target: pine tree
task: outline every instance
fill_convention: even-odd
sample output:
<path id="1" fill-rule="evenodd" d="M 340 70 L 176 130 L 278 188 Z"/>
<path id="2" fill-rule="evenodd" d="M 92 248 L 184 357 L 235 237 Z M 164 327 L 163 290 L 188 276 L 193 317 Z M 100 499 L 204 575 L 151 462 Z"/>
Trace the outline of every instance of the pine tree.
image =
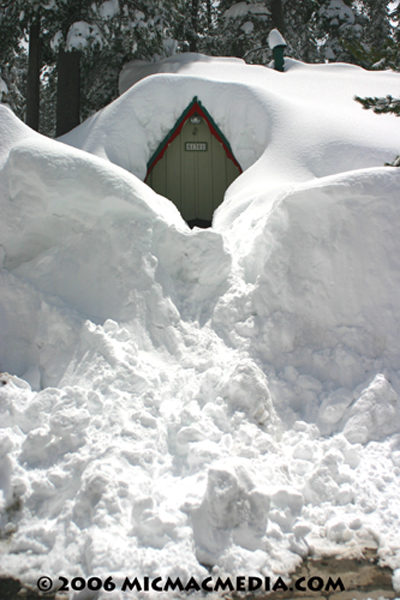
<path id="1" fill-rule="evenodd" d="M 271 4 L 262 0 L 251 2 L 233 2 L 229 0 L 221 0 L 219 7 L 219 12 L 217 28 L 218 34 L 217 45 L 221 55 L 245 58 L 249 62 L 268 62 L 271 56 L 267 41 L 269 31 L 274 27 L 271 11 Z"/>
<path id="2" fill-rule="evenodd" d="M 391 37 L 392 29 L 390 21 L 389 6 L 388 0 L 364 0 L 366 19 L 366 24 L 364 28 L 363 43 L 370 49 L 378 53 L 385 49 L 387 40 Z"/>
<path id="3" fill-rule="evenodd" d="M 323 60 L 335 62 L 346 62 L 355 63 L 355 57 L 349 49 L 349 45 L 356 44 L 363 34 L 363 17 L 359 2 L 350 0 L 324 0 L 318 10 L 317 15 L 315 31 L 316 37 L 319 41 L 319 54 Z"/>
<path id="4" fill-rule="evenodd" d="M 39 126 L 39 103 L 40 75 L 42 64 L 42 57 L 41 50 L 42 42 L 46 36 L 43 32 L 43 21 L 49 8 L 49 3 L 38 0 L 2 0 L 0 7 L 3 11 L 4 18 L 0 24 L 2 33 L 10 27 L 14 27 L 14 36 L 12 42 L 14 49 L 21 47 L 21 41 L 28 41 L 28 62 L 26 76 L 26 89 L 24 93 L 26 99 L 25 112 L 25 122 L 34 129 L 38 130 Z M 20 51 L 16 50 L 19 55 Z"/>
<path id="5" fill-rule="evenodd" d="M 2 93 L 0 93 L 0 102 L 6 103 L 21 120 L 25 120 L 26 104 L 26 98 L 25 94 L 28 65 L 28 57 L 26 52 L 22 48 L 20 50 L 12 53 L 9 58 L 1 61 L 0 79 L 5 83 L 2 86 Z"/>
<path id="6" fill-rule="evenodd" d="M 389 9 L 391 3 L 387 0 L 366 0 L 358 4 L 358 9 L 361 15 L 362 23 L 362 35 L 358 40 L 354 40 L 347 44 L 347 48 L 353 56 L 356 63 L 367 69 L 372 69 L 395 68 L 400 65 L 398 45 L 393 34 L 393 29 L 394 15 L 391 15 Z"/>
<path id="7" fill-rule="evenodd" d="M 148 4 L 144 3 L 138 6 L 129 1 L 124 3 L 120 2 L 120 10 L 111 17 L 107 18 L 101 15 L 101 19 L 96 21 L 101 35 L 101 43 L 90 46 L 84 54 L 82 62 L 82 82 L 81 91 L 82 97 L 81 116 L 84 120 L 93 113 L 109 103 L 118 96 L 118 78 L 123 65 L 134 58 L 150 60 L 164 56 L 167 51 L 164 47 L 166 25 L 161 4 L 153 2 Z"/>
<path id="8" fill-rule="evenodd" d="M 400 72 L 400 50 L 399 46 L 400 36 L 400 3 L 390 14 L 389 9 L 390 2 L 386 0 L 365 0 L 365 7 L 367 11 L 368 21 L 363 38 L 363 43 L 356 48 L 355 53 L 365 68 L 381 69 L 388 68 Z M 376 114 L 392 113 L 399 117 L 400 107 L 400 100 L 388 95 L 384 97 L 372 97 L 362 98 L 355 95 L 355 100 L 361 104 L 366 109 L 372 109 Z"/>
<path id="9" fill-rule="evenodd" d="M 72 3 L 65 3 L 59 0 L 48 13 L 46 24 L 52 36 L 53 58 L 53 66 L 56 60 L 56 68 L 52 67 L 49 60 L 46 84 L 46 99 L 48 111 L 54 113 L 55 87 L 53 78 L 57 75 L 56 112 L 56 135 L 61 135 L 77 125 L 91 114 L 113 100 L 118 94 L 118 75 L 124 63 L 134 58 L 149 58 L 162 51 L 162 34 L 165 26 L 159 16 L 160 12 L 159 5 L 154 1 L 133 2 L 129 0 L 123 0 L 119 2 L 93 2 L 93 0 L 82 0 Z M 47 122 L 46 129 L 50 129 Z"/>
<path id="10" fill-rule="evenodd" d="M 168 0 L 162 3 L 162 17 L 166 27 L 166 33 L 171 40 L 175 39 L 177 43 L 177 50 L 180 52 L 199 52 L 213 55 L 218 53 L 216 41 L 216 23 L 218 12 L 218 3 L 211 0 Z"/>
<path id="11" fill-rule="evenodd" d="M 21 44 L 35 19 L 37 7 L 30 2 L 25 2 L 25 9 L 19 0 L 0 0 L 0 66 L 2 77 L 6 84 L 8 89 L 6 100 L 19 117 L 25 119 L 27 111 L 26 97 L 29 96 L 29 115 L 33 115 L 32 101 L 35 99 L 31 89 L 32 84 L 37 89 L 34 73 L 38 79 L 38 72 L 35 73 L 36 66 L 32 59 L 28 67 L 28 56 Z M 37 123 L 38 118 L 34 114 L 33 123 Z"/>
<path id="12" fill-rule="evenodd" d="M 316 0 L 299 0 L 294 3 L 286 0 L 283 7 L 284 11 L 285 25 L 285 38 L 288 45 L 287 52 L 289 56 L 309 63 L 318 62 L 321 58 L 319 51 L 319 40 L 317 39 L 316 28 L 318 20 L 318 12 L 320 8 L 320 3 Z"/>
<path id="13" fill-rule="evenodd" d="M 362 105 L 364 109 L 371 109 L 377 114 L 386 114 L 390 113 L 396 116 L 400 116 L 400 98 L 394 98 L 390 95 L 388 95 L 384 98 L 380 97 L 369 97 L 363 98 L 356 96 L 353 98 Z M 391 166 L 400 167 L 400 157 L 398 154 L 392 163 L 385 163 L 385 166 Z"/>
<path id="14" fill-rule="evenodd" d="M 388 3 L 378 0 L 375 4 L 375 10 L 370 12 L 371 18 L 370 23 L 374 25 L 369 36 L 370 45 L 365 47 L 363 56 L 365 61 L 365 55 L 370 63 L 375 60 L 371 66 L 374 68 L 390 68 L 400 72 L 400 51 L 398 45 L 400 38 L 400 8 L 398 4 L 392 14 L 390 15 L 388 8 Z M 353 98 L 362 105 L 364 109 L 371 109 L 377 114 L 386 114 L 390 113 L 400 117 L 400 98 L 395 98 L 388 94 L 386 97 L 367 97 L 363 98 L 356 96 Z M 377 38 L 373 31 L 377 27 L 381 27 L 386 36 L 383 42 Z M 400 167 L 400 156 L 397 156 L 392 163 L 385 163 L 386 165 Z M 371 20 L 373 15 L 375 15 L 375 21 Z M 370 4 L 373 4 L 372 0 L 368 0 Z"/>
<path id="15" fill-rule="evenodd" d="M 57 93 L 56 116 L 56 135 L 62 135 L 80 123 L 81 75 L 80 71 L 82 54 L 91 43 L 95 43 L 98 32 L 97 26 L 92 23 L 92 3 L 88 0 L 76 0 L 72 2 L 59 1 L 54 1 L 46 15 L 45 25 L 52 37 L 52 47 L 57 55 L 52 57 L 57 64 Z"/>
<path id="16" fill-rule="evenodd" d="M 36 130 L 39 126 L 39 88 L 43 96 L 40 100 L 42 124 L 39 129 L 47 133 L 54 133 L 54 113 L 58 115 L 57 135 L 61 135 L 118 95 L 118 75 L 124 63 L 133 58 L 149 58 L 163 55 L 163 42 L 166 26 L 162 18 L 162 2 L 157 0 L 76 0 L 72 2 L 61 0 L 0 0 L 0 66 L 3 79 L 8 89 L 8 94 L 2 93 L 3 100 L 8 101 L 17 114 Z M 28 41 L 29 57 L 21 43 L 24 39 Z"/>
<path id="17" fill-rule="evenodd" d="M 40 85 L 41 57 L 40 27 L 40 13 L 38 12 L 36 16 L 29 25 L 29 47 L 28 58 L 27 89 L 26 120 L 26 124 L 36 131 L 39 131 Z"/>

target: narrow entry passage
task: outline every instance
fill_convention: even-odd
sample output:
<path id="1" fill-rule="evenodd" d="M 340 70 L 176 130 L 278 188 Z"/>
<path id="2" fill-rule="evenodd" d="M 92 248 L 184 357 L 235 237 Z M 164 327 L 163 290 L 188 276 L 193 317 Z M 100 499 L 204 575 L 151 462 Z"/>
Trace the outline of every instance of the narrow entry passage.
<path id="1" fill-rule="evenodd" d="M 195 97 L 149 161 L 146 183 L 158 193 L 170 199 L 177 207 L 190 226 L 210 227 L 214 210 L 221 204 L 226 189 L 242 171 L 232 152 L 228 142 L 207 111 Z"/>

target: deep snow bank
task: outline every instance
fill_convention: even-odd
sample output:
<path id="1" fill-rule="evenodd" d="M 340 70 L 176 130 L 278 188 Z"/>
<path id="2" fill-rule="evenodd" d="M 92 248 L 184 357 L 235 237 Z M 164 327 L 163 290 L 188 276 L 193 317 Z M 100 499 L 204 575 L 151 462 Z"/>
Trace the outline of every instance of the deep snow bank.
<path id="1" fill-rule="evenodd" d="M 399 369 L 400 352 L 397 314 L 400 289 L 400 268 L 397 230 L 399 215 L 397 203 L 400 175 L 397 169 L 380 168 L 358 171 L 299 186 L 281 195 L 268 216 L 261 216 L 253 225 L 251 233 L 239 238 L 239 227 L 226 236 L 234 240 L 232 251 L 242 269 L 246 287 L 233 289 L 231 298 L 227 295 L 222 297 L 214 313 L 214 324 L 234 343 L 238 336 L 250 339 L 252 351 L 266 364 L 271 363 L 281 370 L 289 364 L 324 381 L 332 380 L 332 384 L 351 388 L 363 381 L 364 375 L 377 369 Z M 238 303 L 238 295 L 247 299 L 241 299 L 242 311 L 236 309 L 232 322 L 229 305 Z M 397 386 L 397 375 L 393 376 Z"/>
<path id="2" fill-rule="evenodd" d="M 210 231 L 199 240 L 200 232 L 192 234 L 171 202 L 157 195 L 137 178 L 111 164 L 37 135 L 33 142 L 29 139 L 13 146 L 3 172 L 7 188 L 3 208 L 5 217 L 0 226 L 4 268 L 4 290 L 8 290 L 17 275 L 19 310 L 12 294 L 3 293 L 0 301 L 3 314 L 8 316 L 2 320 L 2 364 L 4 369 L 21 374 L 30 366 L 31 357 L 35 354 L 35 364 L 39 359 L 38 343 L 32 341 L 39 324 L 38 310 L 42 315 L 41 302 L 49 298 L 65 311 L 75 311 L 98 322 L 109 318 L 127 320 L 150 311 L 146 318 L 148 327 L 162 328 L 174 323 L 180 316 L 158 282 L 173 277 L 184 287 L 190 285 L 186 301 L 193 304 L 212 296 L 225 280 L 230 267 L 230 258 L 226 251 L 220 234 Z M 59 381 L 51 378 L 44 385 L 54 384 Z M 45 374 L 51 369 L 40 362 Z M 67 333 L 62 328 L 58 341 Z M 63 344 L 71 351 L 73 345 Z M 21 321 L 21 311 L 27 318 Z"/>
<path id="3" fill-rule="evenodd" d="M 117 583 L 129 576 L 204 578 L 212 566 L 212 575 L 274 576 L 292 571 L 305 555 L 357 555 L 364 546 L 378 547 L 379 557 L 400 575 L 400 552 L 398 542 L 400 401 L 398 300 L 400 296 L 398 218 L 399 170 L 380 167 L 397 152 L 399 122 L 364 112 L 352 101 L 353 94 L 389 94 L 399 75 L 367 72 L 343 65 L 305 66 L 290 60 L 288 73 L 278 74 L 266 68 L 199 60 L 189 70 L 189 77 L 165 74 L 144 80 L 63 139 L 72 145 L 44 139 L 19 123 L 6 108 L 1 111 L 0 127 L 6 133 L 1 172 L 0 363 L 3 371 L 0 392 L 0 570 L 34 583 L 39 576 L 112 575 Z M 232 185 L 216 215 L 213 230 L 189 230 L 172 204 L 142 183 L 147 157 L 196 93 L 210 111 L 247 169 Z M 122 592 L 100 592 L 100 597 L 123 598 Z"/>

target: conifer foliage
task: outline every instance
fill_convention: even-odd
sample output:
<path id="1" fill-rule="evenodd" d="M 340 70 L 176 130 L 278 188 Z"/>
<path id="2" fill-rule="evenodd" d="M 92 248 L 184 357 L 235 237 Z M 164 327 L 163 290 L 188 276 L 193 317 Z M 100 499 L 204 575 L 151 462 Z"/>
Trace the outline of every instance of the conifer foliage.
<path id="1" fill-rule="evenodd" d="M 81 119 L 108 103 L 117 96 L 118 73 L 126 61 L 134 57 L 152 59 L 161 51 L 165 26 L 162 22 L 160 4 L 152 0 L 107 0 L 100 2 L 93 0 L 48 0 L 44 3 L 37 0 L 0 0 L 0 66 L 3 80 L 9 92 L 2 97 L 29 125 L 50 135 L 61 135 L 79 123 Z M 23 56 L 26 63 L 24 72 L 13 88 L 12 73 L 19 69 Z M 43 127 L 39 125 L 39 102 L 42 108 Z M 43 98 L 39 101 L 39 86 Z"/>
<path id="2" fill-rule="evenodd" d="M 389 8 L 391 4 L 383 0 L 368 0 L 367 7 L 368 22 L 370 27 L 364 43 L 358 47 L 356 54 L 363 62 L 366 67 L 378 69 L 389 68 L 400 72 L 400 51 L 399 47 L 400 35 L 400 3 L 398 3 L 390 14 Z M 385 114 L 390 113 L 400 117 L 400 99 L 389 94 L 385 97 L 367 97 L 363 98 L 356 95 L 354 99 L 362 105 L 364 109 L 371 109 L 377 114 Z M 394 166 L 400 166 L 400 161 L 398 156 L 392 164 Z"/>
<path id="3" fill-rule="evenodd" d="M 394 98 L 390 95 L 388 95 L 384 98 L 374 97 L 370 97 L 362 98 L 355 95 L 355 100 L 361 104 L 366 109 L 372 109 L 375 113 L 380 114 L 392 113 L 396 115 L 396 116 L 400 116 L 400 98 Z"/>
<path id="4" fill-rule="evenodd" d="M 399 40 L 400 3 L 394 4 L 387 0 L 228 0 L 0 0 L 0 100 L 8 103 L 15 112 L 32 127 L 48 135 L 61 135 L 118 96 L 118 75 L 123 65 L 131 59 L 156 60 L 175 52 L 199 52 L 210 55 L 233 56 L 243 58 L 250 63 L 268 64 L 272 58 L 267 39 L 271 29 L 276 28 L 283 34 L 287 43 L 287 55 L 308 62 L 347 61 L 368 68 L 400 68 Z M 383 112 L 396 109 L 396 100 L 389 97 L 385 99 L 366 99 L 365 108 L 369 103 Z"/>

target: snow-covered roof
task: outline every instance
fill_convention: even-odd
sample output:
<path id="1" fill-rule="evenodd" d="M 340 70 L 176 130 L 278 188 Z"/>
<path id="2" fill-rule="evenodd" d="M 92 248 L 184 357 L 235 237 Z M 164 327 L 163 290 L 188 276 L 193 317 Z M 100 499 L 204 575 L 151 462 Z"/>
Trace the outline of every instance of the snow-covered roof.
<path id="1" fill-rule="evenodd" d="M 143 60 L 134 60 L 125 64 L 119 76 L 119 93 L 122 94 L 126 91 L 133 85 L 142 79 L 149 76 L 161 73 L 190 74 L 193 70 L 193 64 L 199 62 L 203 63 L 205 67 L 213 65 L 215 71 L 215 59 L 205 55 L 196 53 L 183 53 L 170 56 L 160 60 L 152 62 Z M 220 57 L 217 62 L 221 67 L 233 65 L 245 64 L 242 59 L 229 57 Z"/>

